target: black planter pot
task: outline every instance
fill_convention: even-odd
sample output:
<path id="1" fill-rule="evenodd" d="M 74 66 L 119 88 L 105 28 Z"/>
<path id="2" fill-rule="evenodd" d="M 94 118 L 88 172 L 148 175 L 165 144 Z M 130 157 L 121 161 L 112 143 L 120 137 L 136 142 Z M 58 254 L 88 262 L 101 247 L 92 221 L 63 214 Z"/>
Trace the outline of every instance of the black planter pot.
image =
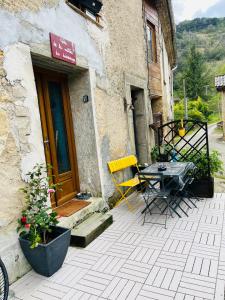
<path id="1" fill-rule="evenodd" d="M 26 239 L 26 236 L 19 238 L 20 245 L 25 256 L 28 261 L 32 267 L 36 272 L 40 274 L 48 277 L 54 274 L 62 265 L 66 256 L 70 242 L 71 230 L 66 228 L 56 226 L 52 228 L 52 232 L 50 234 L 51 238 L 54 238 L 47 244 L 39 244 L 37 248 L 31 249 L 30 246 L 30 241 Z"/>
<path id="2" fill-rule="evenodd" d="M 189 189 L 192 194 L 194 194 L 194 196 L 204 198 L 213 198 L 214 194 L 214 178 L 212 177 L 207 178 L 195 179 L 191 185 L 190 185 Z"/>
<path id="3" fill-rule="evenodd" d="M 159 157 L 157 159 L 158 162 L 168 162 L 169 160 L 169 155 L 167 154 L 159 154 Z"/>

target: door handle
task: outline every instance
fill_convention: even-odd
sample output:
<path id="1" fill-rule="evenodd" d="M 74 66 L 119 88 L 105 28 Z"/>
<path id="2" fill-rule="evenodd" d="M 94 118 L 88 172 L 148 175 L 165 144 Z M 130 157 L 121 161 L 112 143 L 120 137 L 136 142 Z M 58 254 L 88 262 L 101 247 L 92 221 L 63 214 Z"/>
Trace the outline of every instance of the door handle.
<path id="1" fill-rule="evenodd" d="M 56 151 L 58 147 L 58 130 L 56 130 Z"/>
<path id="2" fill-rule="evenodd" d="M 49 142 L 49 140 L 47 139 L 43 141 L 45 143 L 43 144 L 48 144 Z"/>

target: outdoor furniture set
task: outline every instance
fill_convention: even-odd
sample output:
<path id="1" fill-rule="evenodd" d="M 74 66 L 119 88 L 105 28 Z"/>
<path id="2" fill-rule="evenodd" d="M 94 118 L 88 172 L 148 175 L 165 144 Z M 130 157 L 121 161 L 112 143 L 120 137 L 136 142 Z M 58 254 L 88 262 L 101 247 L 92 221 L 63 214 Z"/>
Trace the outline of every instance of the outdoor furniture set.
<path id="1" fill-rule="evenodd" d="M 143 196 L 146 206 L 142 213 L 144 216 L 143 223 L 151 223 L 165 225 L 166 229 L 168 215 L 172 216 L 177 215 L 180 219 L 183 215 L 188 216 L 188 210 L 196 206 L 195 202 L 199 199 L 192 194 L 189 188 L 194 179 L 195 165 L 191 162 L 172 162 L 162 163 L 158 162 L 151 165 L 138 173 L 138 177 L 140 181 L 146 181 L 146 187 L 143 193 Z M 156 214 L 165 215 L 164 224 L 150 221 L 146 221 L 147 214 L 152 215 Z"/>
<path id="2" fill-rule="evenodd" d="M 144 214 L 143 223 L 151 223 L 163 225 L 166 227 L 168 214 L 172 217 L 174 214 L 181 218 L 183 213 L 186 216 L 188 216 L 187 210 L 197 206 L 195 203 L 197 199 L 194 195 L 191 194 L 189 187 L 193 180 L 193 174 L 196 166 L 191 162 L 169 162 L 163 163 L 157 162 L 141 170 L 140 171 L 137 162 L 137 158 L 133 155 L 131 155 L 120 159 L 112 161 L 108 163 L 109 169 L 116 187 L 121 196 L 116 205 L 117 205 L 124 199 L 129 209 L 133 209 L 132 205 L 127 198 L 127 196 L 131 191 L 141 185 L 139 191 L 142 192 L 145 203 L 145 209 L 141 212 Z M 136 167 L 137 173 L 135 176 L 128 180 L 120 182 L 119 180 L 120 176 L 115 176 L 116 173 L 130 167 Z M 152 215 L 156 214 L 161 215 L 165 215 L 165 222 L 161 223 L 149 221 L 146 221 L 147 214 Z M 123 188 L 127 188 L 124 191 Z"/>

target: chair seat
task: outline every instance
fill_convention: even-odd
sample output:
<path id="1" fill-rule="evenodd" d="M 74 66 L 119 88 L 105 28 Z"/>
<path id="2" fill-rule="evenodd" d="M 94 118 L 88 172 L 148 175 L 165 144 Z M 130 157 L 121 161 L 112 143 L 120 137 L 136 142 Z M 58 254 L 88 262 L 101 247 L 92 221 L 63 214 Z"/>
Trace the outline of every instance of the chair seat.
<path id="1" fill-rule="evenodd" d="M 118 186 L 129 187 L 134 187 L 141 183 L 142 182 L 144 182 L 144 180 L 142 180 L 140 181 L 138 177 L 135 177 L 127 181 L 123 182 L 117 185 L 120 185 Z"/>

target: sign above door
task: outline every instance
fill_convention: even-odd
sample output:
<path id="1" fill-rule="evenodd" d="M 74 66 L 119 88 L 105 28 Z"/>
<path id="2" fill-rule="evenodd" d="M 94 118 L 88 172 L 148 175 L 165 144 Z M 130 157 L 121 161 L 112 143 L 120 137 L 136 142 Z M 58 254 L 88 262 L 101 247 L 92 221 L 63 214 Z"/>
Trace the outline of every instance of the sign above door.
<path id="1" fill-rule="evenodd" d="M 75 44 L 63 38 L 52 33 L 50 33 L 50 41 L 52 57 L 75 65 L 76 63 L 76 59 Z"/>

